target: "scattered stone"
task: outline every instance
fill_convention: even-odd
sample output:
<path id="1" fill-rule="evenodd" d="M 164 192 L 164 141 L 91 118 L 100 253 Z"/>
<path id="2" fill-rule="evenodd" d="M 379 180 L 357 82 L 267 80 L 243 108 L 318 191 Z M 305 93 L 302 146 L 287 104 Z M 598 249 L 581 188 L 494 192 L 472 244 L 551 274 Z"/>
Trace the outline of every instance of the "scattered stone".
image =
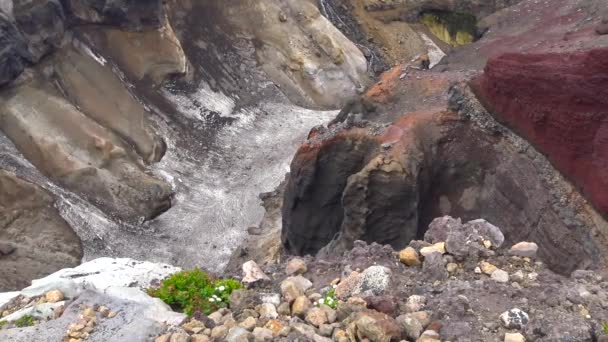
<path id="1" fill-rule="evenodd" d="M 118 313 L 114 311 L 110 311 L 107 316 L 107 318 L 111 319 L 112 318 L 116 317 Z"/>
<path id="2" fill-rule="evenodd" d="M 269 281 L 270 279 L 253 260 L 245 262 L 242 266 L 244 276 L 242 280 L 243 284 L 252 285 L 259 282 L 264 281 Z"/>
<path id="3" fill-rule="evenodd" d="M 228 333 L 228 329 L 224 326 L 220 325 L 218 325 L 211 330 L 211 338 L 214 339 L 220 340 L 225 338 L 226 337 Z"/>
<path id="4" fill-rule="evenodd" d="M 156 342 L 169 342 L 170 339 L 172 334 L 171 333 L 167 333 L 167 334 L 162 335 L 156 338 L 155 341 Z"/>
<path id="5" fill-rule="evenodd" d="M 431 281 L 441 281 L 446 280 L 449 276 L 444 263 L 441 253 L 435 252 L 426 255 L 423 264 L 422 270 L 424 274 L 425 278 Z"/>
<path id="6" fill-rule="evenodd" d="M 340 299 L 346 299 L 351 296 L 357 287 L 361 280 L 362 275 L 357 271 L 351 273 L 348 277 L 342 280 L 337 286 L 335 290 L 336 297 Z"/>
<path id="7" fill-rule="evenodd" d="M 455 263 L 448 263 L 446 266 L 446 270 L 447 270 L 449 274 L 453 274 L 457 271 L 458 267 L 459 266 Z"/>
<path id="8" fill-rule="evenodd" d="M 446 253 L 445 244 L 445 242 L 439 242 L 430 246 L 421 248 L 420 250 L 420 254 L 425 257 L 425 258 L 431 254 L 436 252 L 441 254 L 442 255 Z"/>
<path id="9" fill-rule="evenodd" d="M 12 243 L 3 241 L 0 241 L 0 256 L 5 256 L 13 253 L 16 249 L 16 248 Z"/>
<path id="10" fill-rule="evenodd" d="M 251 335 L 250 332 L 243 328 L 238 326 L 230 329 L 226 337 L 226 341 L 229 342 L 248 342 Z"/>
<path id="11" fill-rule="evenodd" d="M 257 320 L 253 317 L 248 317 L 238 325 L 240 327 L 249 331 L 253 331 L 253 330 L 257 325 Z"/>
<path id="12" fill-rule="evenodd" d="M 399 252 L 399 260 L 404 264 L 408 266 L 417 266 L 421 264 L 419 256 L 417 252 L 414 248 L 410 247 L 407 247 Z"/>
<path id="13" fill-rule="evenodd" d="M 46 293 L 45 296 L 46 301 L 50 303 L 54 303 L 65 300 L 64 299 L 64 293 L 59 290 L 53 290 Z"/>
<path id="14" fill-rule="evenodd" d="M 261 303 L 259 310 L 258 309 L 261 318 L 275 319 L 279 316 L 274 305 L 270 303 L 263 303 L 262 305 Z"/>
<path id="15" fill-rule="evenodd" d="M 302 274 L 306 272 L 307 270 L 307 266 L 305 261 L 300 258 L 293 258 L 287 263 L 286 270 L 286 275 Z"/>
<path id="16" fill-rule="evenodd" d="M 504 338 L 504 342 L 525 342 L 526 340 L 524 336 L 520 333 L 506 333 Z"/>
<path id="17" fill-rule="evenodd" d="M 291 315 L 291 308 L 289 304 L 285 302 L 283 302 L 277 307 L 277 311 L 279 315 L 287 316 Z M 297 298 L 296 299 L 297 301 Z"/>
<path id="18" fill-rule="evenodd" d="M 406 306 L 406 311 L 409 313 L 417 312 L 423 310 L 426 305 L 426 297 L 424 296 L 416 295 L 412 295 L 407 299 Z"/>
<path id="19" fill-rule="evenodd" d="M 395 316 L 398 310 L 398 300 L 391 296 L 373 296 L 369 297 L 366 297 L 365 300 L 368 308 L 381 312 L 393 317 Z"/>
<path id="20" fill-rule="evenodd" d="M 396 318 L 396 322 L 400 325 L 401 328 L 404 333 L 409 339 L 414 340 L 418 339 L 422 333 L 424 328 L 422 324 L 412 313 L 408 314 L 402 315 Z"/>
<path id="21" fill-rule="evenodd" d="M 271 331 L 273 335 L 277 336 L 281 333 L 280 332 L 284 327 L 284 326 L 280 321 L 276 320 L 269 320 L 263 327 Z"/>
<path id="22" fill-rule="evenodd" d="M 310 308 L 312 305 L 309 299 L 305 296 L 299 296 L 294 302 L 291 309 L 291 312 L 293 316 L 298 316 L 302 318 L 304 318 L 306 313 Z"/>
<path id="23" fill-rule="evenodd" d="M 327 316 L 325 312 L 325 311 L 320 308 L 311 308 L 306 315 L 305 321 L 309 323 L 317 327 L 317 328 L 324 324 L 328 322 Z"/>
<path id="24" fill-rule="evenodd" d="M 392 272 L 389 268 L 382 266 L 371 266 L 366 269 L 361 273 L 361 277 L 359 282 L 353 292 L 353 294 L 380 295 L 388 288 L 390 284 L 390 280 Z"/>
<path id="25" fill-rule="evenodd" d="M 508 283 L 509 281 L 509 276 L 508 272 L 505 271 L 500 269 L 498 269 L 491 273 L 491 279 L 492 279 L 497 282 L 504 283 Z"/>
<path id="26" fill-rule="evenodd" d="M 479 265 L 481 272 L 482 272 L 487 275 L 489 275 L 491 276 L 498 268 L 488 262 L 484 261 L 481 261 Z"/>
<path id="27" fill-rule="evenodd" d="M 191 334 L 196 334 L 204 330 L 205 329 L 205 325 L 201 322 L 195 319 L 192 319 L 191 321 L 181 326 L 187 332 Z"/>
<path id="28" fill-rule="evenodd" d="M 440 337 L 439 333 L 433 330 L 425 330 L 417 341 L 418 342 L 440 342 Z"/>
<path id="29" fill-rule="evenodd" d="M 273 334 L 271 330 L 264 328 L 256 327 L 253 332 L 253 335 L 256 341 L 272 341 L 273 339 Z"/>
<path id="30" fill-rule="evenodd" d="M 281 283 L 280 287 L 283 298 L 287 303 L 293 303 L 295 300 L 297 298 L 304 295 L 304 292 L 294 281 L 287 279 Z"/>
<path id="31" fill-rule="evenodd" d="M 349 326 L 350 331 L 362 340 L 366 337 L 369 341 L 388 342 L 395 338 L 398 338 L 401 334 L 401 330 L 399 326 L 395 321 L 395 320 L 388 316 L 374 311 L 358 312 L 358 316 L 355 320 L 353 325 Z"/>
<path id="32" fill-rule="evenodd" d="M 190 336 L 187 334 L 182 332 L 178 332 L 172 334 L 170 339 L 169 342 L 189 342 L 190 340 Z"/>
<path id="33" fill-rule="evenodd" d="M 524 328 L 529 321 L 529 318 L 527 313 L 517 308 L 515 308 L 500 314 L 500 318 L 504 326 L 509 329 L 515 329 L 520 330 Z"/>
<path id="34" fill-rule="evenodd" d="M 538 245 L 533 242 L 519 242 L 511 247 L 508 252 L 510 255 L 522 257 L 535 258 L 537 254 L 538 249 Z"/>
<path id="35" fill-rule="evenodd" d="M 209 342 L 211 341 L 208 336 L 201 334 L 195 334 L 190 336 L 190 342 Z"/>

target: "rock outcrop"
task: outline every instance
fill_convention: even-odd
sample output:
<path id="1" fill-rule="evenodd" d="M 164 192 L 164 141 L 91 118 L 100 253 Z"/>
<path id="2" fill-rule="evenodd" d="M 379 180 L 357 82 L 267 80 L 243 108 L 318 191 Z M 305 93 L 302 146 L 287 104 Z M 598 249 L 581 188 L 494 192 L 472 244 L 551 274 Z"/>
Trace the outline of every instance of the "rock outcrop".
<path id="1" fill-rule="evenodd" d="M 25 181 L 6 171 L 0 170 L 0 268 L 2 272 L 0 279 L 0 291 L 16 290 L 27 286 L 31 279 L 40 278 L 63 268 L 75 266 L 79 264 L 83 254 L 80 240 L 69 225 L 65 222 L 53 205 L 53 199 L 49 193 L 35 185 Z"/>
<path id="2" fill-rule="evenodd" d="M 285 193 L 283 212 L 283 242 L 288 251 L 297 254 L 314 254 L 321 250 L 323 254 L 339 253 L 350 248 L 355 240 L 373 241 L 402 248 L 410 241 L 423 235 L 432 217 L 449 214 L 468 219 L 482 217 L 502 227 L 507 241 L 525 240 L 537 242 L 545 254 L 540 256 L 558 272 L 569 272 L 580 266 L 602 263 L 603 257 L 597 258 L 603 240 L 590 238 L 604 228 L 604 222 L 596 220 L 597 214 L 551 166 L 548 162 L 528 144 L 494 121 L 469 91 L 460 87 L 452 87 L 450 110 L 419 111 L 401 116 L 389 127 L 364 122 L 323 130 L 313 131 L 307 142 L 300 148 L 293 161 Z M 567 195 L 573 199 L 564 203 L 558 199 Z M 410 77 L 410 82 L 421 84 L 425 81 Z M 439 97 L 428 105 L 442 105 Z"/>
<path id="3" fill-rule="evenodd" d="M 608 216 L 608 195 L 605 191 L 608 187 L 608 47 L 584 52 L 561 54 L 508 54 L 489 60 L 483 74 L 473 82 L 476 93 L 496 118 L 526 139 L 540 151 L 585 194 L 604 216 Z"/>

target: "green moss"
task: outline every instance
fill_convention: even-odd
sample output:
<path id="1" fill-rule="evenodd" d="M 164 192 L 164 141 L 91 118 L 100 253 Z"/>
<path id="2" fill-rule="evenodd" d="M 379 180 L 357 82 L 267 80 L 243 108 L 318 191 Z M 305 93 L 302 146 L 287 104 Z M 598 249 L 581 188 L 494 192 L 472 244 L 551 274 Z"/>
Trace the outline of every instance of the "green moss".
<path id="1" fill-rule="evenodd" d="M 6 321 L 0 321 L 0 329 L 1 329 L 6 325 L 9 323 Z"/>
<path id="2" fill-rule="evenodd" d="M 428 27 L 431 32 L 441 40 L 453 46 L 461 46 L 471 43 L 476 39 L 477 33 L 477 21 L 474 15 L 463 13 L 440 11 L 424 12 L 419 20 Z"/>
<path id="3" fill-rule="evenodd" d="M 234 290 L 242 287 L 238 281 L 233 279 L 213 279 L 199 269 L 179 272 L 163 280 L 160 287 L 155 289 L 149 289 L 148 294 L 162 300 L 173 308 L 183 312 L 190 316 L 197 312 L 209 314 L 221 308 L 229 306 L 229 296 Z"/>
<path id="4" fill-rule="evenodd" d="M 603 329 L 603 333 L 606 334 L 608 334 L 608 324 L 607 322 L 603 322 L 602 325 Z"/>
<path id="5" fill-rule="evenodd" d="M 26 327 L 33 326 L 36 322 L 35 318 L 32 316 L 30 315 L 26 315 L 22 317 L 15 321 L 15 326 L 20 327 Z"/>

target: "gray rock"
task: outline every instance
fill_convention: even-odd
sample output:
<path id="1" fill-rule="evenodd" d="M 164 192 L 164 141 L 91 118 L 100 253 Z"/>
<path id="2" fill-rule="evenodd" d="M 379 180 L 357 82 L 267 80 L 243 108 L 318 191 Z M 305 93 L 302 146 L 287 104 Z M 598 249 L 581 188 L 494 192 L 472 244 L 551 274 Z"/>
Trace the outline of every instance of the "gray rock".
<path id="1" fill-rule="evenodd" d="M 446 280 L 449 276 L 444 263 L 441 253 L 435 252 L 427 256 L 424 260 L 422 270 L 426 278 L 430 281 L 441 281 Z"/>
<path id="2" fill-rule="evenodd" d="M 164 10 L 161 0 L 134 1 L 124 0 L 65 0 L 64 2 L 70 14 L 76 21 L 90 23 L 111 25 L 125 27 L 133 29 L 140 29 L 145 26 L 153 27 L 157 27 L 161 26 L 164 16 Z"/>
<path id="3" fill-rule="evenodd" d="M 256 341 L 272 341 L 273 339 L 273 335 L 271 330 L 264 328 L 256 327 L 253 332 L 253 335 Z"/>
<path id="4" fill-rule="evenodd" d="M 414 340 L 418 339 L 423 332 L 424 328 L 420 321 L 414 317 L 411 313 L 409 313 L 404 315 L 398 316 L 396 319 L 397 324 L 400 326 L 403 332 L 409 339 Z"/>
<path id="5" fill-rule="evenodd" d="M 248 336 L 251 334 L 247 330 L 241 327 L 237 326 L 230 329 L 226 337 L 226 341 L 229 342 L 244 342 L 248 341 Z"/>
<path id="6" fill-rule="evenodd" d="M 27 39 L 28 49 L 32 57 L 32 62 L 36 63 L 44 56 L 50 53 L 61 44 L 65 30 L 65 16 L 62 5 L 56 0 L 50 0 L 46 1 L 15 1 L 14 16 L 17 26 Z"/>
<path id="7" fill-rule="evenodd" d="M 242 281 L 244 284 L 251 285 L 264 281 L 269 281 L 270 279 L 261 269 L 255 261 L 251 260 L 246 262 L 242 265 L 243 277 Z"/>
<path id="8" fill-rule="evenodd" d="M 499 269 L 498 269 L 493 272 L 492 271 L 491 277 L 494 281 L 502 283 L 506 283 L 509 282 L 509 275 L 506 271 Z"/>
<path id="9" fill-rule="evenodd" d="M 18 77 L 23 71 L 28 63 L 33 60 L 33 56 L 29 52 L 26 39 L 11 20 L 1 12 L 0 15 L 0 46 L 3 46 L 0 50 L 0 86 L 6 85 Z"/>

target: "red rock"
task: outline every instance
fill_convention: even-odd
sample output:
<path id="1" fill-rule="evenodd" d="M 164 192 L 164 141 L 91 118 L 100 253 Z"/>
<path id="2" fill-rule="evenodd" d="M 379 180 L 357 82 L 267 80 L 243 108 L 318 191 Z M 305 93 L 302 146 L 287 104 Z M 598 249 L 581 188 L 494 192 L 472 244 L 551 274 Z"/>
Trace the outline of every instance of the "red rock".
<path id="1" fill-rule="evenodd" d="M 608 47 L 585 52 L 556 54 L 506 54 L 488 61 L 484 74 L 473 81 L 473 87 L 480 98 L 497 119 L 514 130 L 547 156 L 557 169 L 569 178 L 586 196 L 605 217 L 608 213 Z"/>

